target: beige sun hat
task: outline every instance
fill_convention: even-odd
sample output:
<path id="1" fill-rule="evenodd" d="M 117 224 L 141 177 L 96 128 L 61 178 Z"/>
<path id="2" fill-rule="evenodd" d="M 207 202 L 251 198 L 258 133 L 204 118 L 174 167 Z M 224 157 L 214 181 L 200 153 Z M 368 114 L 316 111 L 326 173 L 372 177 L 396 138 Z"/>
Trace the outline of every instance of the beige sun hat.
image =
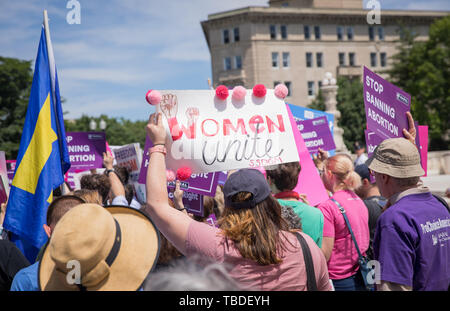
<path id="1" fill-rule="evenodd" d="M 144 214 L 136 209 L 120 206 L 113 206 L 105 208 L 96 204 L 79 204 L 66 213 L 56 225 L 39 265 L 38 282 L 41 290 L 68 291 L 72 290 L 107 291 L 136 291 L 141 287 L 145 279 L 154 267 L 159 256 L 160 242 L 159 232 L 150 219 Z M 76 271 L 79 266 L 78 281 Z"/>
<path id="2" fill-rule="evenodd" d="M 415 145 L 408 140 L 403 138 L 391 138 L 385 140 L 378 145 L 371 156 L 366 162 L 366 165 L 373 171 L 398 178 L 422 177 L 425 173 L 422 167 L 419 152 Z"/>

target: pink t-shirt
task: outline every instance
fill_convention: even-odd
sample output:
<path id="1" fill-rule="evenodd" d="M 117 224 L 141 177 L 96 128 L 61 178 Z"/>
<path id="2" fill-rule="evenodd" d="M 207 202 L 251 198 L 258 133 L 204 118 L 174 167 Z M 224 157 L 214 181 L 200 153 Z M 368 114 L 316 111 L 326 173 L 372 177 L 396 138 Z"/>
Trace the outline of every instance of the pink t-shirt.
<path id="1" fill-rule="evenodd" d="M 328 264 L 328 268 L 330 279 L 343 279 L 353 275 L 359 270 L 358 259 L 358 253 L 344 219 L 337 205 L 330 199 L 318 205 L 324 216 L 324 222 L 323 237 L 335 237 L 334 246 Z M 334 193 L 332 197 L 343 206 L 361 252 L 364 256 L 368 248 L 369 244 L 368 211 L 364 203 L 353 191 L 342 190 Z"/>
<path id="2" fill-rule="evenodd" d="M 231 240 L 224 238 L 220 229 L 196 221 L 192 221 L 189 227 L 186 242 L 187 256 L 197 254 L 225 264 L 232 278 L 235 279 L 244 289 L 259 290 L 298 291 L 306 290 L 306 273 L 302 250 L 295 234 L 287 232 L 280 235 L 282 243 L 287 246 L 283 254 L 279 254 L 279 258 L 282 259 L 282 263 L 270 265 L 260 265 L 256 262 L 242 257 L 240 253 Z M 324 255 L 313 240 L 308 235 L 301 233 L 310 248 L 313 261 L 318 290 L 331 290 L 326 262 Z M 286 242 L 286 238 L 291 244 Z"/>

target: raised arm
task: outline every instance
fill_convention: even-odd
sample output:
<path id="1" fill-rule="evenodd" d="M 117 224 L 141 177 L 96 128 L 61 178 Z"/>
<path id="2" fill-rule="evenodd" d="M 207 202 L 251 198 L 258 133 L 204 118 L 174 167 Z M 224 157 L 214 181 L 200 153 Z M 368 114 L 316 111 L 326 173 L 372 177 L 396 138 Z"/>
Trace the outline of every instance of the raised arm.
<path id="1" fill-rule="evenodd" d="M 123 185 L 117 174 L 115 172 L 113 168 L 113 162 L 114 160 L 112 154 L 108 151 L 103 153 L 103 164 L 107 172 L 108 172 L 107 175 L 111 184 L 111 188 L 112 198 L 113 199 L 119 196 L 121 196 L 125 197 L 125 190 Z"/>
<path id="2" fill-rule="evenodd" d="M 187 215 L 170 207 L 168 203 L 168 197 L 166 177 L 166 171 L 165 154 L 160 151 L 156 151 L 150 152 L 151 148 L 149 151 L 150 155 L 146 179 L 146 200 L 147 205 L 146 209 L 155 224 L 165 237 L 181 252 L 185 255 L 185 243 L 188 230 L 191 221 L 194 221 Z M 161 145 L 165 146 L 166 136 L 166 132 L 162 122 L 162 117 L 161 113 L 151 114 L 146 128 L 147 134 L 154 144 L 154 146 Z"/>

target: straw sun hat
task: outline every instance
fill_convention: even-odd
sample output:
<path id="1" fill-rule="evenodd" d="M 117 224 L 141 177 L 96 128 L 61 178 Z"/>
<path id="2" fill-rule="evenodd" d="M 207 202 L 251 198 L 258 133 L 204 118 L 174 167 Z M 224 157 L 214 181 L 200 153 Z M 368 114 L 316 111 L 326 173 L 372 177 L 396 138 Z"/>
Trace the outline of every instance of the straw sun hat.
<path id="1" fill-rule="evenodd" d="M 60 291 L 71 290 L 134 291 L 139 289 L 147 276 L 156 264 L 159 255 L 160 237 L 157 229 L 148 217 L 136 209 L 120 206 L 103 207 L 95 204 L 80 204 L 68 211 L 56 225 L 39 265 L 39 285 L 41 290 L 56 290 Z"/>

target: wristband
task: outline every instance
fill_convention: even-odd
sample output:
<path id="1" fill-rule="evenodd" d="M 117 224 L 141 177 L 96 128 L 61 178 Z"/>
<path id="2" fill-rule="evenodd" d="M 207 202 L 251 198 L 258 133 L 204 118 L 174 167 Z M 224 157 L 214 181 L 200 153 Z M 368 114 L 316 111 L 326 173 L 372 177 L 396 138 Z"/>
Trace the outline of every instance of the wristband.
<path id="1" fill-rule="evenodd" d="M 164 154 L 165 156 L 167 152 L 165 147 L 166 146 L 162 145 L 159 144 L 154 146 L 149 149 L 149 153 L 150 155 L 154 152 L 159 152 Z"/>
<path id="2" fill-rule="evenodd" d="M 115 172 L 114 169 L 107 169 L 105 172 L 108 177 L 110 176 L 108 175 L 112 172 Z"/>

